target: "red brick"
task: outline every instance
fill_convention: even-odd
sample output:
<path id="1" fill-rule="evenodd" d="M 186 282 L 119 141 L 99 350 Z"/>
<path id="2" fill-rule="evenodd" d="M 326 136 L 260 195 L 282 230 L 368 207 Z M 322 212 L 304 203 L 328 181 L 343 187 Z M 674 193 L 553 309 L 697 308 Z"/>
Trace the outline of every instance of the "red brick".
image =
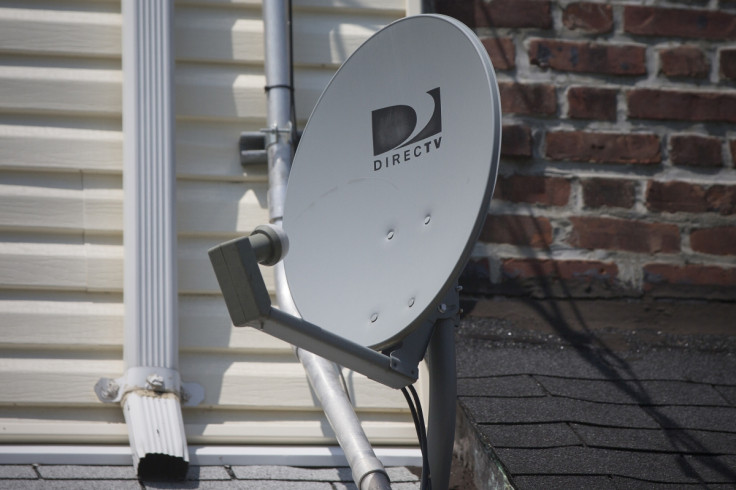
<path id="1" fill-rule="evenodd" d="M 612 207 L 625 208 L 631 208 L 635 204 L 636 198 L 636 181 L 621 179 L 593 178 L 582 180 L 582 187 L 584 205 L 588 208 Z"/>
<path id="2" fill-rule="evenodd" d="M 471 28 L 475 27 L 475 9 L 476 11 L 475 1 L 459 0 L 435 0 L 435 6 L 437 13 L 452 17 L 460 21 Z"/>
<path id="3" fill-rule="evenodd" d="M 706 78 L 710 71 L 710 64 L 704 52 L 699 48 L 692 46 L 680 46 L 672 48 L 662 49 L 659 54 L 660 58 L 660 69 L 663 74 L 669 77 L 679 77 Z"/>
<path id="4" fill-rule="evenodd" d="M 722 49 L 719 55 L 719 59 L 720 73 L 722 78 L 733 80 L 736 80 L 736 49 Z"/>
<path id="5" fill-rule="evenodd" d="M 706 228 L 693 230 L 690 235 L 690 243 L 691 247 L 694 251 L 708 254 L 721 255 L 736 255 L 736 226 L 723 226 L 721 227 Z"/>
<path id="6" fill-rule="evenodd" d="M 736 165 L 736 140 L 731 140 L 729 143 L 733 164 Z"/>
<path id="7" fill-rule="evenodd" d="M 628 33 L 648 36 L 681 37 L 716 40 L 717 39 L 736 39 L 736 15 L 722 11 L 649 7 L 628 5 L 624 7 L 624 31 Z"/>
<path id="8" fill-rule="evenodd" d="M 568 29 L 575 30 L 581 30 L 585 32 L 598 34 L 610 32 L 613 27 L 613 17 L 612 8 L 609 4 L 584 2 L 577 2 L 568 5 L 563 12 L 563 23 Z"/>
<path id="9" fill-rule="evenodd" d="M 520 125 L 504 125 L 501 146 L 501 155 L 508 157 L 532 157 L 532 139 L 531 130 L 528 126 L 519 124 Z"/>
<path id="10" fill-rule="evenodd" d="M 668 224 L 595 217 L 574 217 L 570 218 L 573 228 L 569 240 L 571 245 L 582 248 L 591 249 L 621 250 L 642 253 L 676 253 L 680 251 L 680 234 L 677 226 Z"/>
<path id="11" fill-rule="evenodd" d="M 547 29 L 552 27 L 552 18 L 549 0 L 493 0 L 489 2 L 485 0 L 437 0 L 435 6 L 437 13 L 452 16 L 472 28 L 481 27 L 503 27 L 538 28 Z"/>
<path id="12" fill-rule="evenodd" d="M 490 277 L 491 277 L 490 266 L 488 258 L 479 258 L 475 259 L 471 258 L 464 268 L 458 281 L 463 288 L 464 294 L 490 294 L 492 287 Z"/>
<path id="13" fill-rule="evenodd" d="M 550 2 L 546 0 L 492 0 L 488 2 L 484 0 L 475 0 L 475 13 L 476 27 L 521 27 L 548 29 L 552 27 L 552 20 Z"/>
<path id="14" fill-rule="evenodd" d="M 705 189 L 701 186 L 692 184 L 685 182 L 665 182 L 651 181 L 648 186 L 646 196 L 646 205 L 649 210 L 663 212 L 676 212 L 681 211 L 688 212 L 701 213 L 706 211 L 705 200 Z"/>
<path id="15" fill-rule="evenodd" d="M 690 264 L 681 266 L 670 264 L 646 264 L 643 269 L 644 273 L 644 290 L 660 297 L 693 297 L 713 299 L 731 299 L 736 298 L 736 268 L 726 268 L 696 264 Z"/>
<path id="16" fill-rule="evenodd" d="M 554 86 L 547 84 L 525 84 L 509 82 L 500 82 L 499 87 L 502 109 L 503 114 L 513 113 L 518 114 L 547 115 L 555 115 L 557 111 L 557 103 L 556 94 Z"/>
<path id="17" fill-rule="evenodd" d="M 670 137 L 670 160 L 675 165 L 679 165 L 703 167 L 720 167 L 723 165 L 722 154 L 722 143 L 719 138 L 694 135 L 674 135 Z"/>
<path id="18" fill-rule="evenodd" d="M 736 122 L 736 93 L 696 92 L 673 90 L 645 89 L 632 89 L 627 94 L 628 113 L 630 118 L 662 120 L 677 120 L 707 122 Z"/>
<path id="19" fill-rule="evenodd" d="M 665 281 L 671 283 L 702 285 L 727 285 L 736 286 L 736 268 L 724 268 L 716 266 L 710 266 L 695 264 L 689 264 L 684 266 L 668 264 L 647 264 L 643 267 L 645 274 L 657 277 L 649 277 L 644 279 L 651 283 L 656 283 Z"/>
<path id="20" fill-rule="evenodd" d="M 530 62 L 544 68 L 551 68 L 556 70 L 611 75 L 646 75 L 645 54 L 645 47 L 640 45 L 606 44 L 585 42 L 563 41 L 548 39 L 536 39 L 531 41 L 529 51 Z"/>
<path id="21" fill-rule="evenodd" d="M 528 246 L 538 248 L 547 248 L 552 242 L 552 227 L 549 219 L 542 217 L 511 215 L 488 215 L 480 235 L 480 241 L 490 243 L 504 243 L 521 246 Z"/>
<path id="22" fill-rule="evenodd" d="M 579 119 L 593 119 L 615 121 L 617 110 L 617 89 L 598 88 L 586 86 L 570 87 L 567 93 L 568 103 L 568 113 L 569 117 Z"/>
<path id="23" fill-rule="evenodd" d="M 610 296 L 612 290 L 621 289 L 618 284 L 618 268 L 616 264 L 597 261 L 575 260 L 527 259 L 505 259 L 501 266 L 501 292 L 521 292 L 539 297 Z"/>
<path id="24" fill-rule="evenodd" d="M 515 68 L 515 47 L 512 39 L 507 37 L 502 38 L 483 38 L 480 40 L 488 53 L 495 70 L 509 70 Z"/>
<path id="25" fill-rule="evenodd" d="M 518 202 L 556 206 L 564 206 L 568 204 L 571 188 L 570 182 L 564 178 L 556 177 L 514 175 L 509 177 L 499 176 L 494 193 L 494 198 L 512 202 Z"/>
<path id="26" fill-rule="evenodd" d="M 736 186 L 714 185 L 708 188 L 705 195 L 706 202 L 708 203 L 708 210 L 717 212 L 723 215 L 727 215 L 736 214 Z"/>
<path id="27" fill-rule="evenodd" d="M 723 215 L 732 215 L 736 210 L 736 186 L 714 185 L 709 187 L 678 181 L 665 182 L 651 181 L 647 189 L 646 204 L 649 210 L 661 212 L 687 212 L 694 213 L 717 212 Z"/>
<path id="28" fill-rule="evenodd" d="M 651 165 L 659 163 L 661 159 L 660 141 L 658 136 L 653 134 L 627 133 L 597 133 L 578 131 L 547 132 L 546 139 L 546 156 L 551 159 L 598 163 L 629 164 Z"/>
<path id="29" fill-rule="evenodd" d="M 527 259 L 506 259 L 502 265 L 502 273 L 508 277 L 522 278 L 546 277 L 563 279 L 584 278 L 614 278 L 618 276 L 618 266 L 614 263 L 606 263 L 598 261 L 576 260 Z"/>

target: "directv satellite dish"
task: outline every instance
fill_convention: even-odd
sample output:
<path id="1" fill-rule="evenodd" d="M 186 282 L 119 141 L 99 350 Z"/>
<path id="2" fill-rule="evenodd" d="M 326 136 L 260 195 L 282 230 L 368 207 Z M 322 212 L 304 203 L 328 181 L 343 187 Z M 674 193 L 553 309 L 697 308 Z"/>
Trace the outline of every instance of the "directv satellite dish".
<path id="1" fill-rule="evenodd" d="M 208 251 L 232 321 L 235 326 L 255 325 L 270 334 L 397 389 L 414 382 L 436 322 L 450 318 L 457 312 L 457 292 L 449 292 L 469 257 L 486 215 L 497 174 L 501 130 L 499 93 L 491 63 L 477 36 L 460 22 L 444 16 L 424 15 L 397 20 L 367 40 L 339 69 L 320 98 L 303 133 L 290 176 L 284 208 L 283 226 L 259 226 L 251 236 L 225 242 Z M 284 272 L 301 319 L 273 307 L 258 264 L 273 265 L 285 257 Z"/>
<path id="2" fill-rule="evenodd" d="M 501 138 L 500 101 L 494 72 L 484 48 L 473 32 L 451 17 L 424 15 L 400 19 L 372 36 L 346 60 L 322 94 L 306 126 L 290 174 L 284 210 L 283 226 L 291 247 L 283 265 L 294 303 L 305 320 L 355 343 L 380 349 L 398 342 L 436 311 L 446 290 L 455 283 L 470 254 L 483 224 L 496 180 Z"/>
<path id="3" fill-rule="evenodd" d="M 424 15 L 401 19 L 378 32 L 353 53 L 339 69 L 317 103 L 302 136 L 289 179 L 284 206 L 283 225 L 259 226 L 251 235 L 220 244 L 208 252 L 234 326 L 249 325 L 404 392 L 413 414 L 426 467 L 433 466 L 439 487 L 448 484 L 454 429 L 455 398 L 443 396 L 455 389 L 453 332 L 451 328 L 459 308 L 458 293 L 452 289 L 472 250 L 487 213 L 497 174 L 501 136 L 500 98 L 491 62 L 475 34 L 456 20 L 444 16 Z M 286 280 L 301 318 L 273 307 L 258 264 L 274 265 L 283 258 Z M 416 392 L 409 386 L 418 379 L 418 364 L 427 354 L 430 383 L 430 430 L 425 430 Z M 275 135 L 287 128 L 273 128 Z"/>

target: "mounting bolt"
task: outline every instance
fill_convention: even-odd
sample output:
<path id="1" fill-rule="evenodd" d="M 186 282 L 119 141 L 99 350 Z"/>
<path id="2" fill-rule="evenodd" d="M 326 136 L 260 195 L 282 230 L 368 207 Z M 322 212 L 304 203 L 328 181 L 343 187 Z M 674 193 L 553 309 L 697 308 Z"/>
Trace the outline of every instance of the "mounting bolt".
<path id="1" fill-rule="evenodd" d="M 458 284 L 455 288 L 455 291 L 459 293 L 460 292 L 463 290 L 463 286 L 459 285 Z"/>
<path id="2" fill-rule="evenodd" d="M 373 313 L 370 318 L 371 323 L 375 323 L 377 321 L 378 317 L 378 313 Z"/>
<path id="3" fill-rule="evenodd" d="M 163 391 L 164 387 L 164 380 L 162 376 L 157 374 L 150 374 L 146 379 L 147 385 L 147 389 L 154 391 Z"/>
<path id="4" fill-rule="evenodd" d="M 447 305 L 443 303 L 439 305 L 438 308 L 439 313 L 445 313 L 447 310 Z"/>

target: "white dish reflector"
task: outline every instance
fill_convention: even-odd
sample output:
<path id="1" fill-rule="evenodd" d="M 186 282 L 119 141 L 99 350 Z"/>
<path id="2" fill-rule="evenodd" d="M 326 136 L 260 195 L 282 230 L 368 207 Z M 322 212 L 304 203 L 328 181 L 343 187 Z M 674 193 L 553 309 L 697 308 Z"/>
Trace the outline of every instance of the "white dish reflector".
<path id="1" fill-rule="evenodd" d="M 398 20 L 373 36 L 349 57 L 331 80 L 312 113 L 295 156 L 287 190 L 283 225 L 290 242 L 290 251 L 285 260 L 285 273 L 295 303 L 303 319 L 359 344 L 377 348 L 396 343 L 435 311 L 447 288 L 453 285 L 468 259 L 485 218 L 496 179 L 501 139 L 501 115 L 497 83 L 489 57 L 475 34 L 457 20 L 437 15 L 422 15 Z"/>

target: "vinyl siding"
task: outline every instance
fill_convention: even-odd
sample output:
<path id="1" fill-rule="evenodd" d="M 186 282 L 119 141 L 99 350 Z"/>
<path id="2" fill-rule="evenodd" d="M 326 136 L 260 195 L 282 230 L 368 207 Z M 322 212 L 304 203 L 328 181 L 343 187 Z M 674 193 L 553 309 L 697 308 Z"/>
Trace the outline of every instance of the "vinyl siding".
<path id="1" fill-rule="evenodd" d="M 0 443 L 128 443 L 120 406 L 99 403 L 92 389 L 99 378 L 123 375 L 122 231 L 121 18 L 118 1 L 31 1 L 0 3 L 0 387 Z M 205 251 L 214 244 L 246 233 L 267 220 L 265 166 L 244 168 L 239 164 L 238 139 L 241 131 L 259 129 L 265 125 L 262 24 L 259 1 L 200 0 L 175 2 L 176 75 L 175 79 L 179 317 L 180 321 L 180 370 L 184 381 L 202 384 L 206 394 L 203 404 L 183 410 L 188 441 L 193 444 L 334 443 L 334 438 L 290 346 L 254 330 L 232 328 Z M 338 65 L 376 29 L 404 15 L 404 0 L 295 0 L 294 11 L 297 110 L 301 126 Z M 346 371 L 345 381 L 369 437 L 377 444 L 415 444 L 415 433 L 401 394 Z M 267 286 L 272 287 L 271 271 L 264 269 Z"/>

